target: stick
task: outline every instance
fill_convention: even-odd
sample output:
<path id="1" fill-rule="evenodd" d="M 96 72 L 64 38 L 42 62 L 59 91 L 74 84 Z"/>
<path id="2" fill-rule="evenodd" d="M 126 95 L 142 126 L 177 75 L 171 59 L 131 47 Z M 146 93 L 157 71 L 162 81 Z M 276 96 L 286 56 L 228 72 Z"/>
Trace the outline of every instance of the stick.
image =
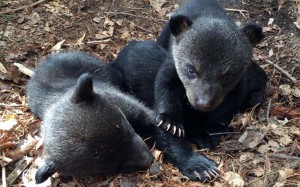
<path id="1" fill-rule="evenodd" d="M 49 0 L 40 0 L 40 1 L 33 3 L 29 5 L 22 6 L 18 8 L 14 9 L 7 10 L 2 12 L 0 12 L 0 15 L 3 14 L 11 13 L 22 10 L 27 8 L 36 6 Z"/>
<path id="2" fill-rule="evenodd" d="M 276 64 L 275 64 L 269 60 L 266 59 L 266 62 L 271 65 L 275 67 L 275 68 L 281 72 L 294 83 L 297 83 L 297 79 L 295 78 L 291 75 Z"/>
<path id="3" fill-rule="evenodd" d="M 224 9 L 228 11 L 241 12 L 250 12 L 247 10 L 237 9 L 226 8 Z"/>
<path id="4" fill-rule="evenodd" d="M 280 154 L 268 154 L 269 157 L 282 158 L 280 159 L 294 160 L 300 161 L 300 157 L 291 156 Z"/>
<path id="5" fill-rule="evenodd" d="M 106 14 L 119 15 L 123 15 L 135 17 L 145 19 L 152 19 L 156 21 L 161 21 L 166 22 L 166 20 L 151 18 L 153 17 L 141 16 L 135 15 L 130 13 L 124 12 L 103 12 Z"/>
<path id="6" fill-rule="evenodd" d="M 3 185 L 1 186 L 6 187 L 7 187 L 6 180 L 6 169 L 4 164 L 2 167 L 2 181 Z M 5 157 L 5 153 L 3 150 L 2 155 L 4 157 Z"/>
<path id="7" fill-rule="evenodd" d="M 269 97 L 268 102 L 267 108 L 266 117 L 267 123 L 269 123 L 269 117 L 270 113 L 271 103 L 272 99 L 270 98 Z"/>

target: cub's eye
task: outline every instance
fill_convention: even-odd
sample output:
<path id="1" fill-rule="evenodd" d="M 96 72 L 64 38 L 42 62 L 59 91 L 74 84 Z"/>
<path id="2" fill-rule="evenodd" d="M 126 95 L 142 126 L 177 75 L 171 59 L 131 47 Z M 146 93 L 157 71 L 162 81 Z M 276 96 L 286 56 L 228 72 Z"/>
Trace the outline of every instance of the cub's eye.
<path id="1" fill-rule="evenodd" d="M 190 66 L 190 67 L 187 68 L 187 70 L 189 74 L 194 76 L 195 74 L 196 76 L 196 72 L 195 68 Z"/>

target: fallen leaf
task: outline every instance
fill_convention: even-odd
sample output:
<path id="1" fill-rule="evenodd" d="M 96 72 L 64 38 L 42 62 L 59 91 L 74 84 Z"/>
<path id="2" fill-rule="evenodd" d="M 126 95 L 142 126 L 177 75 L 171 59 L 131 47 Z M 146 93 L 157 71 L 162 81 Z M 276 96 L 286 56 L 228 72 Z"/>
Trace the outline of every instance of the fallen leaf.
<path id="1" fill-rule="evenodd" d="M 84 33 L 83 36 L 76 41 L 76 45 L 82 45 L 83 43 L 83 41 L 86 35 L 86 33 Z"/>
<path id="2" fill-rule="evenodd" d="M 262 180 L 253 179 L 256 180 L 254 182 L 250 181 L 250 187 L 265 187 L 266 186 Z"/>
<path id="3" fill-rule="evenodd" d="M 274 21 L 274 18 L 269 18 L 267 25 L 272 25 Z"/>
<path id="4" fill-rule="evenodd" d="M 162 16 L 164 16 L 166 12 L 166 10 L 163 10 L 162 7 L 167 1 L 165 0 L 150 0 L 150 4 L 154 9 L 155 10 Z"/>
<path id="5" fill-rule="evenodd" d="M 60 50 L 62 45 L 65 41 L 66 40 L 63 40 L 59 42 L 51 48 L 51 51 L 59 51 Z"/>
<path id="6" fill-rule="evenodd" d="M 17 120 L 15 119 L 9 119 L 9 120 L 2 122 L 0 122 L 0 131 L 10 131 L 14 126 L 18 124 Z"/>
<path id="7" fill-rule="evenodd" d="M 244 180 L 241 177 L 238 173 L 235 173 L 231 171 L 227 172 L 222 175 L 222 177 L 231 187 L 243 187 L 245 184 Z"/>
<path id="8" fill-rule="evenodd" d="M 15 169 L 10 173 L 6 179 L 7 179 L 7 181 L 11 186 L 17 178 L 26 168 L 32 161 L 33 159 L 34 158 L 25 156 L 24 158 L 17 163 Z"/>
<path id="9" fill-rule="evenodd" d="M 242 153 L 242 154 L 239 159 L 240 162 L 244 162 L 254 158 L 255 154 L 254 153 L 246 152 L 247 153 Z"/>
<path id="10" fill-rule="evenodd" d="M 284 85 L 280 85 L 279 88 L 279 93 L 286 96 L 291 95 L 299 98 L 300 96 L 300 89 L 296 87 L 295 88 L 291 88 L 291 85 L 290 85 L 282 84 Z"/>
<path id="11" fill-rule="evenodd" d="M 262 167 L 261 167 L 254 169 L 248 173 L 250 174 L 257 177 L 260 177 L 264 175 L 265 171 Z"/>
<path id="12" fill-rule="evenodd" d="M 262 144 L 264 145 L 260 145 L 257 149 L 258 152 L 262 154 L 267 153 L 270 149 L 270 147 L 266 144 Z"/>
<path id="13" fill-rule="evenodd" d="M 296 108 L 291 108 L 280 106 L 276 107 L 274 107 L 270 110 L 270 114 L 273 116 L 274 116 L 279 119 L 283 119 L 287 118 L 288 119 L 292 119 L 299 118 L 300 116 L 300 109 Z"/>
<path id="14" fill-rule="evenodd" d="M 7 71 L 3 64 L 0 62 L 0 72 L 5 73 L 7 73 Z"/>
<path id="15" fill-rule="evenodd" d="M 30 76 L 31 77 L 34 73 L 34 71 L 19 63 L 15 63 L 12 65 L 16 65 L 14 66 L 18 67 L 19 71 L 26 75 Z"/>
<path id="16" fill-rule="evenodd" d="M 280 138 L 280 143 L 281 143 L 286 146 L 292 143 L 293 143 L 293 141 L 289 136 L 285 134 L 284 136 Z"/>
<path id="17" fill-rule="evenodd" d="M 253 148 L 255 147 L 263 141 L 264 135 L 263 133 L 255 131 L 245 131 L 243 135 L 240 137 L 238 141 L 244 144 L 242 145 L 247 148 Z"/>

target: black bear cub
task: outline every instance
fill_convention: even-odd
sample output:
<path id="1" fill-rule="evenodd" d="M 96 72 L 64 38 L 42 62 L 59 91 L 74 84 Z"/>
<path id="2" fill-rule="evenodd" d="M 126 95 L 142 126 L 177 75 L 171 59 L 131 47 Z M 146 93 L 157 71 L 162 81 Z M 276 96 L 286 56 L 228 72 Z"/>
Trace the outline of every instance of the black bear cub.
<path id="1" fill-rule="evenodd" d="M 199 147 L 212 147 L 219 143 L 219 136 L 214 136 L 210 137 L 209 134 L 224 132 L 231 130 L 223 124 L 229 124 L 234 114 L 251 106 L 248 100 L 259 101 L 267 80 L 266 76 L 263 70 L 252 61 L 252 48 L 251 43 L 254 45 L 264 37 L 261 27 L 255 24 L 248 24 L 239 30 L 234 22 L 218 4 L 215 0 L 191 0 L 181 6 L 178 10 L 170 19 L 158 40 L 164 46 L 168 46 L 170 53 L 160 69 L 156 78 L 155 89 L 155 99 L 158 125 L 170 132 L 179 136 L 185 134 L 186 137 L 197 143 Z"/>
<path id="2" fill-rule="evenodd" d="M 131 95 L 124 94 L 120 89 L 123 88 L 122 73 L 110 66 L 102 63 L 102 61 L 82 52 L 68 52 L 51 55 L 38 67 L 34 76 L 28 81 L 27 94 L 32 112 L 43 119 L 42 130 L 44 137 L 44 152 L 43 156 L 45 163 L 39 169 L 36 175 L 36 180 L 39 184 L 57 171 L 65 175 L 72 175 L 77 176 L 103 174 L 108 175 L 115 173 L 135 171 L 145 169 L 152 163 L 152 157 L 149 150 L 139 136 L 143 138 L 149 146 L 155 146 L 164 152 L 165 160 L 170 162 L 192 180 L 205 180 L 217 177 L 219 172 L 214 161 L 193 151 L 184 140 L 171 135 L 155 125 L 155 113 Z"/>
<path id="3" fill-rule="evenodd" d="M 147 169 L 151 164 L 153 159 L 148 147 L 142 139 L 136 134 L 124 113 L 114 102 L 116 96 L 111 96 L 110 92 L 118 92 L 104 79 L 109 79 L 108 72 L 102 61 L 95 58 L 79 52 L 70 52 L 49 56 L 37 69 L 34 76 L 29 81 L 27 89 L 27 95 L 29 98 L 29 105 L 32 111 L 43 119 L 42 130 L 44 138 L 44 151 L 43 155 L 44 163 L 39 169 L 36 175 L 36 182 L 40 183 L 44 181 L 56 171 L 68 176 L 84 176 L 100 174 L 105 175 L 111 175 L 123 172 L 129 172 Z M 93 89 L 93 79 L 101 77 L 102 82 L 95 80 L 99 87 Z M 137 116 L 139 115 L 139 111 L 134 111 Z"/>
<path id="4" fill-rule="evenodd" d="M 127 77 L 125 85 L 130 85 L 131 92 L 146 103 L 154 103 L 156 118 L 158 126 L 177 136 L 184 136 L 189 140 L 197 144 L 199 148 L 216 146 L 220 140 L 220 136 L 211 134 L 218 134 L 232 130 L 228 126 L 234 114 L 241 112 L 262 101 L 262 95 L 267 79 L 265 72 L 252 60 L 252 46 L 262 40 L 264 36 L 261 27 L 255 24 L 248 24 L 239 29 L 231 19 L 215 0 L 190 0 L 179 8 L 172 16 L 156 42 L 167 50 L 166 58 L 162 61 L 157 52 L 150 50 L 149 44 L 129 44 L 112 65 L 119 68 Z M 135 59 L 127 55 L 135 50 L 144 51 Z M 153 88 L 142 87 L 141 83 L 146 81 L 154 83 Z M 152 64 L 145 65 L 145 56 L 153 56 Z M 154 102 L 148 91 L 154 90 Z M 133 72 L 135 67 L 139 67 L 138 74 Z M 151 65 L 155 67 L 155 71 L 149 71 Z M 138 78 L 141 84 L 135 83 Z M 158 53 L 165 53 L 164 49 Z"/>

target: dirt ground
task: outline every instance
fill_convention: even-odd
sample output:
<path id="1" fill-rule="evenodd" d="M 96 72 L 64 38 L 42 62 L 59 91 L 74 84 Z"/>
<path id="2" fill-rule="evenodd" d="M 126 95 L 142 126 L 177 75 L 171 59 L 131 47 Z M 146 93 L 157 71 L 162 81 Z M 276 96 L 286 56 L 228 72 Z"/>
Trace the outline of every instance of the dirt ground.
<path id="1" fill-rule="evenodd" d="M 124 45 L 129 41 L 134 39 L 145 40 L 155 40 L 162 27 L 168 18 L 169 13 L 178 7 L 185 0 L 143 0 L 139 1 L 129 0 L 46 0 L 37 1 L 31 0 L 0 0 L 0 123 L 0 152 L 1 174 L 0 185 L 5 186 L 35 186 L 33 179 L 39 163 L 42 150 L 41 139 L 39 130 L 41 121 L 32 115 L 28 108 L 25 94 L 26 82 L 41 59 L 51 53 L 73 49 L 85 51 L 102 58 L 107 62 L 113 60 Z M 151 169 L 145 172 L 140 172 L 107 178 L 95 177 L 78 178 L 55 176 L 40 186 L 151 186 L 262 186 L 300 186 L 300 89 L 299 85 L 300 75 L 300 0 L 219 0 L 236 22 L 242 25 L 248 22 L 256 22 L 263 26 L 266 37 L 254 50 L 254 59 L 267 73 L 269 80 L 266 91 L 266 97 L 262 108 L 237 115 L 231 124 L 236 130 L 235 134 L 225 137 L 222 143 L 214 150 L 198 150 L 221 164 L 222 176 L 210 182 L 203 183 L 190 181 L 169 164 L 161 163 L 161 154 L 157 151 L 153 151 L 158 163 L 158 168 Z"/>

